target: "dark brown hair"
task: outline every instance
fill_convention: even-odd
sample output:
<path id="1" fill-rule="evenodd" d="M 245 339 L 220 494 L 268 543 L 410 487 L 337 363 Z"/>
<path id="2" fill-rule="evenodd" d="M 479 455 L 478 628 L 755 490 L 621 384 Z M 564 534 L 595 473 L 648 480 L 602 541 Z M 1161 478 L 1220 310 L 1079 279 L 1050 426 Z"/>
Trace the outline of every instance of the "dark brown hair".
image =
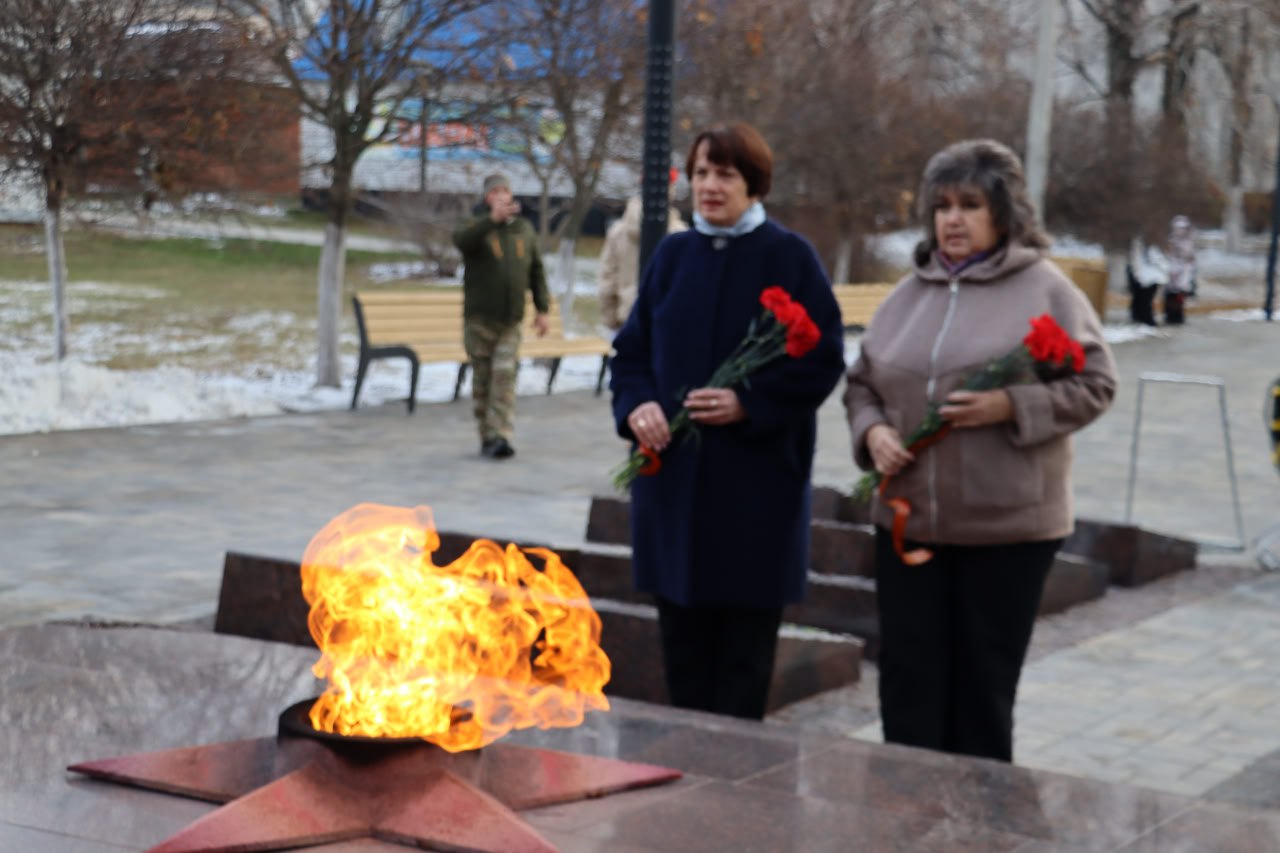
<path id="1" fill-rule="evenodd" d="M 692 181 L 695 160 L 698 148 L 704 140 L 708 143 L 707 160 L 721 166 L 734 166 L 746 180 L 748 196 L 764 199 L 771 187 L 773 158 L 771 149 L 757 130 L 744 121 L 713 126 L 700 132 L 695 138 L 689 150 L 686 165 L 686 176 Z"/>
<path id="2" fill-rule="evenodd" d="M 926 166 L 917 198 L 917 215 L 925 230 L 925 238 L 916 248 L 916 259 L 923 264 L 931 253 L 938 248 L 933 212 L 941 193 L 949 189 L 974 188 L 983 194 L 991 210 L 993 222 L 1000 235 L 1011 242 L 1038 249 L 1047 249 L 1051 242 L 1038 225 L 1036 213 L 1028 195 L 1022 164 L 1017 155 L 1005 145 L 990 139 L 974 139 L 954 143 L 935 154 Z"/>

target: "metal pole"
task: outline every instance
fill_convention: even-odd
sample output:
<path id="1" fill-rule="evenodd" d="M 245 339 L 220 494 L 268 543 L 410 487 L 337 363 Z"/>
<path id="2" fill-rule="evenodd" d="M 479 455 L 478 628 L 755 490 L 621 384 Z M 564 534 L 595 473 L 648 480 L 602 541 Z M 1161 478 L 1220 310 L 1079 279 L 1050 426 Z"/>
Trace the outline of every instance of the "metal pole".
<path id="1" fill-rule="evenodd" d="M 1054 85 L 1053 76 L 1057 35 L 1057 11 L 1059 0 L 1040 0 L 1039 28 L 1031 98 L 1029 109 L 1026 145 L 1026 177 L 1029 197 L 1042 222 L 1045 218 L 1044 199 L 1047 182 Z"/>
<path id="2" fill-rule="evenodd" d="M 675 25 L 674 0 L 649 0 L 649 35 L 644 134 L 643 186 L 642 194 L 643 210 L 639 263 L 641 273 L 667 229 L 669 198 L 669 172 L 671 165 L 671 143 Z"/>
<path id="3" fill-rule="evenodd" d="M 1234 462 L 1226 400 L 1226 393 L 1225 384 L 1218 386 L 1220 413 L 1222 423 L 1227 467 L 1232 497 L 1234 516 L 1238 541 L 1241 549 L 1246 546 L 1245 533 Z"/>
<path id="4" fill-rule="evenodd" d="M 1139 438 L 1142 420 L 1143 395 L 1145 382 L 1141 377 L 1138 386 L 1133 432 L 1131 440 L 1130 461 L 1126 495 L 1124 523 L 1131 524 L 1135 486 L 1137 475 L 1137 464 L 1139 445 Z"/>
<path id="5" fill-rule="evenodd" d="M 1277 143 L 1275 183 L 1273 189 L 1273 196 L 1271 234 L 1266 272 L 1266 292 L 1263 308 L 1264 316 L 1267 321 L 1272 321 L 1275 295 L 1275 281 L 1277 261 L 1277 244 L 1280 237 L 1280 137 Z M 1277 103 L 1277 113 L 1280 114 L 1280 103 Z"/>

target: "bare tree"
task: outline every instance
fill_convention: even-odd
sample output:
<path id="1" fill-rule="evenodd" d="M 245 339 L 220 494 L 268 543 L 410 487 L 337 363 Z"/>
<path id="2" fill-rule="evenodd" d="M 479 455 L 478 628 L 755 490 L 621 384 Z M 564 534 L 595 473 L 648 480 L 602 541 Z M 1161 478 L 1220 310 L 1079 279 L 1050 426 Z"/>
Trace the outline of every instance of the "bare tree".
<path id="1" fill-rule="evenodd" d="M 1214 9 L 1206 28 L 1205 43 L 1209 52 L 1219 65 L 1225 77 L 1230 92 L 1227 131 L 1229 139 L 1225 174 L 1226 184 L 1226 201 L 1223 211 L 1223 224 L 1227 248 L 1232 251 L 1240 251 L 1243 242 L 1244 220 L 1244 171 L 1247 137 L 1253 125 L 1255 93 L 1253 83 L 1259 70 L 1255 67 L 1258 31 L 1255 26 L 1258 16 L 1250 3 L 1231 2 L 1227 0 Z"/>
<path id="2" fill-rule="evenodd" d="M 568 178 L 574 190 L 569 212 L 556 231 L 562 236 L 575 240 L 596 197 L 600 179 L 618 134 L 638 112 L 643 89 L 645 20 L 643 5 L 632 0 L 520 0 L 499 5 L 499 30 L 510 34 L 502 83 L 505 100 L 512 106 L 510 116 L 527 142 L 528 163 L 543 182 L 544 196 L 556 170 Z M 547 108 L 555 117 L 548 121 Z M 542 221 L 549 218 L 542 210 Z"/>
<path id="3" fill-rule="evenodd" d="M 63 219 L 66 201 L 90 162 L 98 169 L 132 169 L 144 150 L 172 158 L 197 148 L 218 133 L 223 103 L 216 98 L 220 82 L 237 73 L 240 40 L 235 32 L 192 19 L 181 2 L 164 0 L 0 0 L 0 169 L 38 180 L 44 196 L 46 249 L 54 306 L 55 356 L 60 360 L 66 356 L 68 327 Z"/>
<path id="4" fill-rule="evenodd" d="M 297 96 L 303 116 L 323 126 L 331 136 L 332 156 L 323 166 L 329 180 L 326 204 L 328 218 L 318 275 L 318 347 L 316 381 L 319 386 L 339 387 L 338 342 L 348 220 L 355 201 L 354 177 L 357 161 L 368 148 L 387 141 L 403 129 L 395 119 L 407 102 L 420 101 L 441 78 L 453 74 L 458 42 L 468 43 L 475 34 L 461 26 L 466 15 L 481 4 L 477 0 L 219 0 L 225 11 L 253 24 L 254 40 Z"/>
<path id="5" fill-rule="evenodd" d="M 927 0 L 899 4 L 868 0 L 816 3 L 800 0 L 740 0 L 728 6 L 704 0 L 688 0 L 684 35 L 689 73 L 678 83 L 682 96 L 677 123 L 688 132 L 714 121 L 741 118 L 756 124 L 774 149 L 776 164 L 769 211 L 811 238 L 832 267 L 834 278 L 846 280 L 873 272 L 861 256 L 862 236 L 910 224 L 916 186 L 926 158 L 945 144 L 967 136 L 984 135 L 1021 143 L 1028 85 L 1005 65 L 1011 47 L 1022 38 L 998 3 Z"/>
<path id="6" fill-rule="evenodd" d="M 1189 85 L 1199 46 L 1197 23 L 1201 10 L 1200 3 L 1188 3 L 1170 16 L 1167 29 L 1166 46 L 1163 58 L 1163 82 L 1161 104 L 1161 113 L 1168 132 L 1185 136 Z"/>

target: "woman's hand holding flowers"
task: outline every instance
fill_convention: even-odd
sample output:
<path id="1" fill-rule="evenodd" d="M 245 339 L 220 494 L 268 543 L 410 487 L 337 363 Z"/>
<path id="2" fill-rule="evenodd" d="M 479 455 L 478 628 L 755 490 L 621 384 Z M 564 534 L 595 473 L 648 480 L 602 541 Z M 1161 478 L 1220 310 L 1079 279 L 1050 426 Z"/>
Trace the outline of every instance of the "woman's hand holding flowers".
<path id="1" fill-rule="evenodd" d="M 709 387 L 692 390 L 684 399 L 683 405 L 689 412 L 690 419 L 701 425 L 722 426 L 745 420 L 746 412 L 736 392 L 729 388 L 713 388 Z"/>
<path id="2" fill-rule="evenodd" d="M 876 471 L 885 476 L 894 476 L 916 458 L 905 447 L 898 431 L 888 424 L 880 423 L 874 425 L 867 430 L 866 439 L 867 448 L 874 462 Z"/>
<path id="3" fill-rule="evenodd" d="M 650 401 L 637 406 L 628 417 L 627 422 L 640 445 L 659 452 L 666 448 L 671 438 L 670 428 L 665 413 L 659 403 Z"/>
<path id="4" fill-rule="evenodd" d="M 1005 422 L 1013 419 L 1013 409 L 1011 400 L 1007 391 L 1001 388 L 987 391 L 955 391 L 947 396 L 946 404 L 939 408 L 939 415 L 952 426 L 959 428 L 969 428 L 986 426 Z"/>
<path id="5" fill-rule="evenodd" d="M 800 359 L 816 347 L 822 335 L 802 304 L 795 302 L 787 291 L 779 286 L 769 286 L 761 294 L 762 316 L 750 323 L 745 337 L 713 373 L 705 386 L 687 393 L 680 409 L 669 422 L 657 402 L 647 402 L 636 407 L 626 419 L 638 445 L 613 474 L 614 485 L 621 491 L 627 491 L 638 476 L 653 476 L 662 469 L 661 452 L 667 448 L 673 434 L 679 433 L 693 421 L 694 428 L 703 425 L 720 426 L 746 420 L 747 414 L 733 385 L 749 385 L 749 377 L 759 368 L 784 356 Z"/>

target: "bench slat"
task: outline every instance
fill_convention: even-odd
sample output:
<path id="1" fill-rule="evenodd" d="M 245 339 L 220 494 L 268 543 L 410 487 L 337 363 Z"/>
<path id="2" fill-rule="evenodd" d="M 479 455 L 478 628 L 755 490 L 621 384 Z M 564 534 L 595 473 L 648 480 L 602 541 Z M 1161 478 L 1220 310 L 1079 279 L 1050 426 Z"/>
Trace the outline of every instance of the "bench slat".
<path id="1" fill-rule="evenodd" d="M 463 295 L 460 289 L 441 291 L 359 291 L 354 297 L 363 319 L 362 355 L 351 407 L 355 408 L 364 373 L 368 364 L 367 351 L 369 347 L 403 347 L 413 351 L 419 364 L 451 362 L 460 364 L 459 387 L 468 359 L 463 343 Z M 528 319 L 519 354 L 523 358 L 558 358 L 574 355 L 602 356 L 600 379 L 602 383 L 611 343 L 596 336 L 566 337 L 559 307 L 553 299 L 548 314 L 548 334 L 540 339 L 528 327 Z M 526 314 L 532 313 L 532 294 L 526 296 Z M 413 411 L 413 387 L 407 400 L 409 411 Z"/>
<path id="2" fill-rule="evenodd" d="M 841 312 L 843 322 L 845 326 L 864 326 L 868 325 L 879 306 L 893 289 L 895 285 L 887 283 L 873 283 L 869 284 L 833 284 L 833 292 Z"/>

